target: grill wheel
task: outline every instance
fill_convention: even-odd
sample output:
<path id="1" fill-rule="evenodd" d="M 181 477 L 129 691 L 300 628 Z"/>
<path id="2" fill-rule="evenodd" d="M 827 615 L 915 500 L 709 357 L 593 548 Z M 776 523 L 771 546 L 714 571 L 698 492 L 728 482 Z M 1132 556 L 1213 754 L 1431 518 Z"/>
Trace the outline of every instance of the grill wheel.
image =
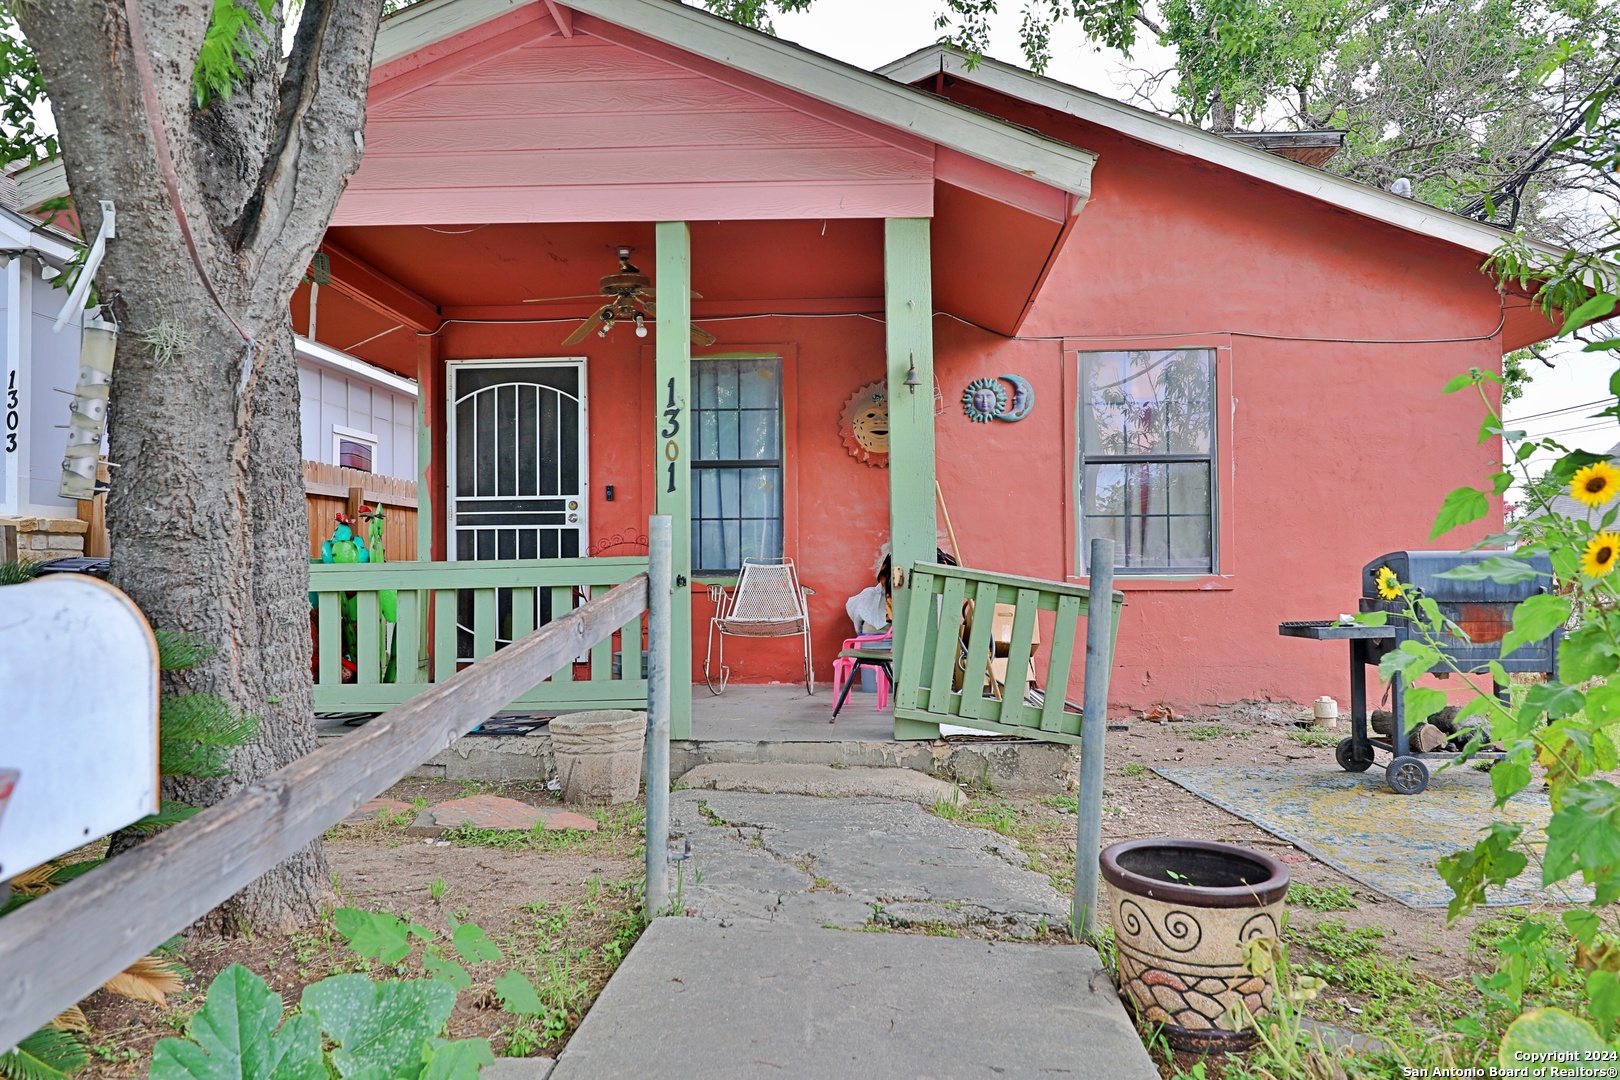
<path id="1" fill-rule="evenodd" d="M 1343 770 L 1351 772 L 1365 772 L 1373 763 L 1373 757 L 1370 746 L 1363 746 L 1358 754 L 1354 739 L 1347 737 L 1338 744 L 1335 751 L 1336 760 Z"/>
<path id="2" fill-rule="evenodd" d="M 1408 795 L 1416 795 L 1425 790 L 1428 785 L 1430 777 L 1426 766 L 1419 758 L 1403 756 L 1393 759 L 1386 768 L 1386 779 L 1392 790 L 1399 794 Z"/>

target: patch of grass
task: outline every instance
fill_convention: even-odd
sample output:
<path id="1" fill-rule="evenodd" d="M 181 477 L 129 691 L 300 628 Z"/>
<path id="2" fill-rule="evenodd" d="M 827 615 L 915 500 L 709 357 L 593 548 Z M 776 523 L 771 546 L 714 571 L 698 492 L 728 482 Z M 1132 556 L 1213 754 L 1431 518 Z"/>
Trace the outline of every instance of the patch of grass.
<path id="1" fill-rule="evenodd" d="M 1324 729 L 1311 728 L 1294 730 L 1287 733 L 1290 739 L 1304 746 L 1314 748 L 1331 748 L 1337 746 L 1343 737 L 1338 733 Z"/>
<path id="2" fill-rule="evenodd" d="M 1133 777 L 1143 775 L 1149 771 L 1148 766 L 1139 762 L 1131 762 L 1124 765 L 1121 771 L 1124 776 Z"/>
<path id="3" fill-rule="evenodd" d="M 1237 732 L 1230 732 L 1220 724 L 1192 725 L 1175 733 L 1195 741 L 1212 741 Z"/>
<path id="4" fill-rule="evenodd" d="M 1032 838 L 1037 831 L 1029 821 L 1027 810 L 1005 800 L 974 798 L 964 805 L 945 799 L 937 800 L 930 809 L 935 815 L 965 826 L 987 828 L 1015 840 Z"/>
<path id="5" fill-rule="evenodd" d="M 1319 912 L 1354 910 L 1358 908 L 1352 889 L 1341 884 L 1313 885 L 1306 883 L 1294 883 L 1289 886 L 1286 899 L 1288 905 Z"/>
<path id="6" fill-rule="evenodd" d="M 1077 796 L 1064 794 L 1065 795 L 1050 795 L 1041 797 L 1039 801 L 1044 806 L 1064 814 L 1075 814 L 1078 809 Z"/>

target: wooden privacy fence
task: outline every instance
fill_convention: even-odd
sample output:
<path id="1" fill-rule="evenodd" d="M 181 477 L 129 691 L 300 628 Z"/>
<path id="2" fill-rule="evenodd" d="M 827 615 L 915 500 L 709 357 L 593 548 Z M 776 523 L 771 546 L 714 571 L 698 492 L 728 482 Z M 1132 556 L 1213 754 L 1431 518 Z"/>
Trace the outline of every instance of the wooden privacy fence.
<path id="1" fill-rule="evenodd" d="M 491 657 L 431 687 L 339 741 L 306 756 L 0 920 L 0 1048 L 8 1048 L 99 987 L 106 980 L 295 853 L 421 763 L 623 627 L 638 623 L 649 601 L 648 575 L 640 572 L 585 606 L 571 611 Z M 653 626 L 655 636 L 669 634 L 666 602 L 662 626 Z"/>
<path id="2" fill-rule="evenodd" d="M 331 536 L 338 511 L 354 516 L 360 503 L 383 510 L 385 554 L 388 560 L 409 561 L 417 559 L 417 481 L 388 476 L 307 460 L 303 464 L 311 558 L 319 558 L 322 543 Z"/>
<path id="3" fill-rule="evenodd" d="M 587 598 L 647 572 L 645 556 L 577 559 L 310 565 L 310 594 L 315 598 L 316 666 L 314 691 L 316 711 L 381 711 L 408 700 L 455 675 L 460 668 L 480 660 L 584 604 Z M 642 620 L 638 612 L 573 662 L 512 698 L 511 708 L 558 711 L 641 707 L 647 696 Z M 391 602 L 396 621 L 382 617 Z"/>
<path id="4" fill-rule="evenodd" d="M 896 671 L 895 718 L 974 727 L 1002 734 L 1079 744 L 1083 714 L 1065 702 L 1076 643 L 1078 619 L 1090 616 L 1091 594 L 1086 587 L 930 563 L 918 563 L 912 568 L 903 616 L 903 644 Z M 1043 651 L 1038 640 L 1045 640 L 1044 701 L 1038 706 L 1028 702 L 1032 669 Z M 1110 653 L 1124 597 L 1108 588 L 1113 598 L 1109 631 Z M 1107 664 L 1101 669 L 1106 689 Z"/>
<path id="5" fill-rule="evenodd" d="M 307 460 L 303 462 L 307 519 L 311 558 L 319 558 L 321 544 L 331 536 L 337 512 L 354 513 L 359 503 L 382 508 L 384 515 L 384 539 L 386 556 L 394 560 L 414 560 L 417 556 L 417 482 Z M 89 525 L 84 539 L 86 556 L 105 557 L 110 553 L 105 518 L 105 490 L 91 499 L 78 501 L 77 517 Z M 99 480 L 104 483 L 109 479 L 105 461 L 99 466 Z"/>

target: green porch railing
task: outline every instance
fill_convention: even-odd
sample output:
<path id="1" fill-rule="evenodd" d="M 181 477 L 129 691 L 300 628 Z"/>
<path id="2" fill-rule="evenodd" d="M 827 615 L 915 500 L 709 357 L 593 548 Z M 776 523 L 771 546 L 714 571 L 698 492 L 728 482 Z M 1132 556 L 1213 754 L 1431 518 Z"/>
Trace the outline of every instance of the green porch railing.
<path id="1" fill-rule="evenodd" d="M 406 701 L 509 643 L 529 635 L 548 619 L 560 618 L 584 603 L 586 591 L 601 592 L 648 571 L 645 556 L 570 559 L 362 564 L 311 564 L 309 590 L 315 602 L 316 664 L 313 701 L 317 712 L 381 712 Z M 639 617 L 592 647 L 585 662 L 568 665 L 512 702 L 509 708 L 559 712 L 607 708 L 646 708 L 648 676 L 643 667 L 643 618 Z M 384 621 L 387 594 L 394 595 L 395 622 Z M 354 665 L 351 681 L 344 681 L 346 657 Z"/>
<path id="2" fill-rule="evenodd" d="M 902 617 L 903 640 L 896 670 L 895 718 L 977 728 L 1001 734 L 1079 744 L 1082 713 L 1065 701 L 1076 645 L 1084 641 L 1077 633 L 1078 620 L 1089 615 L 1090 591 L 1081 586 L 930 563 L 917 563 L 912 568 Z M 1047 657 L 1041 705 L 1030 704 L 1031 660 Z M 1109 652 L 1116 636 L 1124 595 L 1113 591 Z M 1009 632 L 993 634 L 997 604 L 1012 608 Z"/>

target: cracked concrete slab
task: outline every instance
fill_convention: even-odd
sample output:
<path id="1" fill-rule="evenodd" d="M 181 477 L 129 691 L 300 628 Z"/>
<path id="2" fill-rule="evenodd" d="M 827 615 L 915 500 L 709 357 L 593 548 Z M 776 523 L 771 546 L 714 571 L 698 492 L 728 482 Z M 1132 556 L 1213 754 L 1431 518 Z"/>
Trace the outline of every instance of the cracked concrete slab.
<path id="1" fill-rule="evenodd" d="M 746 919 L 729 928 L 705 920 L 667 917 L 655 920 L 622 964 L 559 1058 L 551 1080 L 751 1080 L 764 1076 L 792 1080 L 850 1077 L 895 1080 L 1054 1076 L 1077 1080 L 1156 1080 L 1158 1075 L 1094 951 L 1083 946 L 1006 943 L 913 935 L 856 933 Z"/>
<path id="2" fill-rule="evenodd" d="M 678 871 L 680 907 L 688 913 L 726 925 L 741 918 L 811 925 L 860 925 L 984 927 L 1015 937 L 1032 937 L 1067 926 L 1070 905 L 1044 875 L 1025 868 L 1027 859 L 1012 842 L 989 830 L 957 825 L 926 812 L 915 803 L 866 798 L 830 798 L 691 790 L 671 794 L 671 835 L 691 842 L 691 856 Z"/>

